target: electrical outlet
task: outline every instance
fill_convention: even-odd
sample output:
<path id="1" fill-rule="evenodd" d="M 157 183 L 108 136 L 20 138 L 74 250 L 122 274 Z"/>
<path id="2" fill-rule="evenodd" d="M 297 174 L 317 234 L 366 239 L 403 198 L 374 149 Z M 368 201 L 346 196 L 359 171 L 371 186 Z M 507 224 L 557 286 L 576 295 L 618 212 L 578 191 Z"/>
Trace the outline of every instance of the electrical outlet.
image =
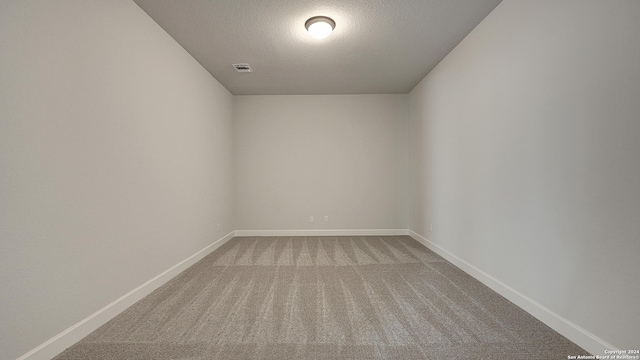
<path id="1" fill-rule="evenodd" d="M 309 222 L 312 223 L 314 222 L 314 216 L 310 216 L 309 218 Z"/>
<path id="2" fill-rule="evenodd" d="M 221 227 L 221 225 L 219 222 L 217 225 L 217 231 L 220 231 Z"/>
<path id="3" fill-rule="evenodd" d="M 329 216 L 324 216 L 324 222 L 328 222 L 329 220 Z"/>
<path id="4" fill-rule="evenodd" d="M 434 225 L 430 224 L 430 231 L 432 234 L 433 230 L 433 226 Z"/>

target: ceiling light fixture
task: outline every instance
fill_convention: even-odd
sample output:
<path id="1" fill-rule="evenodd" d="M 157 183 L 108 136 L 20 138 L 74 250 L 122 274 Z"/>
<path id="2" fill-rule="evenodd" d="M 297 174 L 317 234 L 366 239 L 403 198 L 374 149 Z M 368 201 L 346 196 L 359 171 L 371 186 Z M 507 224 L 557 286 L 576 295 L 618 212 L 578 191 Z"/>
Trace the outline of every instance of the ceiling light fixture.
<path id="1" fill-rule="evenodd" d="M 325 16 L 316 16 L 309 19 L 305 22 L 305 27 L 314 38 L 320 39 L 324 38 L 330 35 L 336 25 L 334 21 L 330 18 Z"/>

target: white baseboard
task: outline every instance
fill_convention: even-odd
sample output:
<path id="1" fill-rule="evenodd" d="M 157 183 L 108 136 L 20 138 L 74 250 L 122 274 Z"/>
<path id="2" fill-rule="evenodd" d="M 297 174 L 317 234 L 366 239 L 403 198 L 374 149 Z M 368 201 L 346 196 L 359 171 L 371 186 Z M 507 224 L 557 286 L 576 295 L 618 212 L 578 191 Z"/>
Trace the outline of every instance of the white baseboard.
<path id="1" fill-rule="evenodd" d="M 18 358 L 17 360 L 49 360 L 80 340 L 158 288 L 180 273 L 185 270 L 234 237 L 234 231 L 215 241 L 211 244 L 126 294 L 67 329 L 30 351 Z"/>
<path id="2" fill-rule="evenodd" d="M 617 350 L 614 346 L 610 344 L 593 334 L 547 308 L 530 298 L 497 279 L 477 268 L 471 264 L 413 231 L 409 230 L 409 235 L 417 241 L 444 258 L 465 272 L 481 282 L 556 331 L 587 351 L 593 355 L 604 355 L 604 350 Z M 585 354 L 571 354 L 574 355 L 587 355 Z"/>
<path id="3" fill-rule="evenodd" d="M 263 237 L 272 236 L 390 236 L 409 235 L 409 231 L 405 229 L 327 229 L 316 229 L 312 230 L 235 230 L 235 236 L 241 236 L 245 237 L 252 236 L 259 236 Z"/>
<path id="4" fill-rule="evenodd" d="M 332 229 L 330 230 L 236 230 L 217 240 L 203 249 L 138 287 L 32 350 L 18 358 L 17 360 L 47 360 L 54 357 L 89 334 L 168 281 L 231 239 L 235 236 L 393 236 L 408 235 L 424 245 L 487 286 L 512 302 L 567 338 L 594 355 L 603 355 L 604 350 L 617 350 L 614 346 L 545 307 L 509 286 L 491 276 L 455 255 L 411 230 L 403 229 Z"/>

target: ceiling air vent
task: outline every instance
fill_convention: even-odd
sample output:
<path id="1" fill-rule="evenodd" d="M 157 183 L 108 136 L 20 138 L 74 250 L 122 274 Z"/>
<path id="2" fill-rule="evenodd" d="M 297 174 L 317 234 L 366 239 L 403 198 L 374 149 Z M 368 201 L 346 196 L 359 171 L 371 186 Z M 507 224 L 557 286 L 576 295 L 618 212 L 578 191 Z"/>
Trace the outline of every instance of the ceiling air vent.
<path id="1" fill-rule="evenodd" d="M 250 64 L 244 63 L 239 63 L 237 64 L 233 64 L 234 68 L 239 72 L 244 73 L 248 73 L 253 72 L 253 71 L 249 65 Z"/>

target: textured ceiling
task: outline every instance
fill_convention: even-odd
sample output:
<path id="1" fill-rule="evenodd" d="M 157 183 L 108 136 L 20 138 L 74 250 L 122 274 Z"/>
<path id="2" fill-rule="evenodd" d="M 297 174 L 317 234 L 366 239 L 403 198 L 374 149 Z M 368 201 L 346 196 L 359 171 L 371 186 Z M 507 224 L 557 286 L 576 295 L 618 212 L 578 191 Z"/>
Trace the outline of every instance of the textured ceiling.
<path id="1" fill-rule="evenodd" d="M 145 11 L 234 95 L 251 94 L 344 94 L 407 93 L 487 15 L 499 4 L 501 0 L 228 0 L 133 0 Z M 335 19 L 336 27 L 332 35 L 322 40 L 312 38 L 306 31 L 304 24 L 307 19 L 316 15 L 324 15 Z M 254 73 L 239 73 L 232 67 L 232 63 L 250 63 Z"/>

